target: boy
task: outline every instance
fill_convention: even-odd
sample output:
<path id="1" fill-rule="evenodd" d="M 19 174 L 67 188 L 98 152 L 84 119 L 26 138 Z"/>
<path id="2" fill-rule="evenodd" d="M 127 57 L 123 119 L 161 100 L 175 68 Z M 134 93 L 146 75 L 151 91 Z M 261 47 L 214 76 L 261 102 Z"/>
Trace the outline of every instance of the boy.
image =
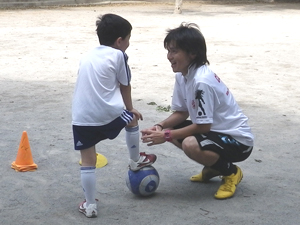
<path id="1" fill-rule="evenodd" d="M 131 34 L 132 26 L 126 19 L 114 14 L 106 14 L 96 20 L 97 34 L 100 45 L 89 52 L 83 57 L 80 63 L 77 80 L 74 93 L 72 107 L 72 121 L 75 150 L 80 150 L 81 156 L 81 183 L 84 191 L 85 199 L 79 206 L 79 211 L 89 217 L 97 217 L 97 207 L 95 198 L 96 192 L 96 174 L 95 176 L 96 154 L 95 145 L 99 142 L 105 139 L 113 139 L 117 137 L 121 130 L 125 127 L 126 133 L 126 141 L 130 156 L 129 165 L 130 169 L 136 171 L 155 162 L 156 156 L 152 154 L 139 153 L 139 133 L 138 120 L 144 118 L 137 110 L 133 108 L 131 96 L 131 87 L 130 85 L 131 75 L 129 67 L 127 63 L 128 58 L 125 52 L 129 45 L 129 41 Z"/>
<path id="2" fill-rule="evenodd" d="M 232 163 L 244 161 L 251 154 L 253 147 L 253 136 L 250 128 L 247 123 L 248 118 L 243 114 L 230 91 L 217 75 L 209 68 L 209 62 L 206 55 L 206 44 L 203 36 L 196 24 L 186 24 L 182 23 L 179 27 L 168 31 L 168 33 L 164 40 L 164 45 L 168 52 L 167 57 L 171 64 L 172 70 L 176 73 L 174 90 L 172 100 L 172 109 L 174 112 L 167 118 L 149 129 L 142 130 L 142 140 L 150 146 L 163 143 L 167 141 L 171 142 L 183 150 L 186 155 L 193 160 L 205 166 L 201 173 L 191 177 L 191 181 L 207 182 L 212 178 L 216 176 L 222 175 L 224 182 L 215 194 L 215 199 L 225 199 L 233 196 L 236 190 L 236 186 L 241 180 L 243 176 L 241 169 Z M 190 120 L 186 119 L 190 116 Z"/>

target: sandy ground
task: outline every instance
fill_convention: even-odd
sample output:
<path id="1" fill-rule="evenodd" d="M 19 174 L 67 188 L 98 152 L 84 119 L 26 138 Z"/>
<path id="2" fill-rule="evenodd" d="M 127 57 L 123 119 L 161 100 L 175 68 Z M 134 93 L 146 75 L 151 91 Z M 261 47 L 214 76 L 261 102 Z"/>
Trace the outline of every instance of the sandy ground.
<path id="1" fill-rule="evenodd" d="M 299 209 L 300 205 L 299 176 L 300 89 L 299 73 L 300 69 L 300 31 L 298 25 L 300 18 L 300 4 L 218 4 L 214 5 L 184 3 L 182 15 L 173 14 L 173 5 L 154 4 L 95 6 L 90 7 L 14 10 L 0 11 L 0 41 L 1 45 L 0 64 L 0 112 L 1 118 L 0 141 L 1 154 L 0 161 L 0 224 L 60 224 L 64 225 L 73 224 L 154 224 L 178 225 L 187 224 L 271 224 L 300 224 Z M 133 76 L 132 84 L 134 105 L 144 114 L 144 120 L 140 124 L 141 129 L 146 128 L 168 116 L 170 112 L 159 112 L 156 107 L 167 107 L 170 103 L 174 79 L 162 42 L 168 28 L 174 28 L 184 21 L 198 23 L 207 41 L 209 59 L 212 67 L 232 91 L 249 120 L 256 138 L 254 151 L 250 158 L 239 164 L 244 173 L 244 179 L 240 184 L 234 197 L 223 201 L 215 200 L 213 196 L 221 182 L 217 177 L 208 184 L 191 183 L 188 178 L 201 170 L 202 166 L 191 161 L 179 150 L 169 144 L 149 148 L 141 143 L 141 150 L 157 154 L 158 160 L 154 165 L 161 177 L 160 185 L 155 195 L 150 198 L 139 198 L 130 193 L 125 184 L 128 154 L 125 145 L 124 131 L 115 141 L 106 141 L 97 146 L 98 152 L 107 157 L 109 165 L 97 170 L 97 197 L 99 201 L 99 218 L 87 219 L 77 211 L 77 206 L 83 199 L 79 174 L 79 153 L 73 150 L 71 126 L 71 101 L 79 60 L 82 54 L 98 44 L 95 32 L 95 21 L 97 16 L 108 12 L 120 14 L 129 20 L 133 26 L 131 45 L 127 51 Z M 9 167 L 15 161 L 21 136 L 23 131 L 27 131 L 34 161 L 40 167 L 34 172 L 17 172 Z"/>

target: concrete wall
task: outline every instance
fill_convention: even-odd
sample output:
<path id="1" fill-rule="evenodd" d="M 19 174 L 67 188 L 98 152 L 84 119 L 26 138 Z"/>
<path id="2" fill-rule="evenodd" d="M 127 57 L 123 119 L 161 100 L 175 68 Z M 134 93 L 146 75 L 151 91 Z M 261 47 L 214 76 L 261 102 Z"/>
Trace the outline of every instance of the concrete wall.
<path id="1" fill-rule="evenodd" d="M 124 2 L 157 2 L 168 2 L 175 3 L 175 0 L 136 0 L 138 1 L 130 0 L 0 0 L 0 9 L 11 8 L 25 8 L 38 7 L 53 6 L 57 6 L 80 5 L 101 4 L 117 3 Z M 300 0 L 232 0 L 232 2 L 239 2 L 237 1 L 244 2 L 299 2 Z M 198 0 L 188 0 L 189 2 L 196 1 Z M 204 3 L 205 1 L 202 0 Z M 213 2 L 212 0 L 210 1 Z"/>
<path id="2" fill-rule="evenodd" d="M 128 1 L 124 0 L 120 1 L 121 0 L 0 0 L 0 8 L 26 8 L 37 7 L 54 6 L 75 5 L 79 5 L 100 4 L 105 4 L 123 2 L 133 2 L 129 0 Z M 162 2 L 168 2 L 168 0 L 162 0 Z"/>
<path id="3" fill-rule="evenodd" d="M 166 2 L 175 3 L 175 0 L 0 0 L 0 9 L 7 8 L 29 8 L 36 7 L 57 6 L 62 6 L 81 5 L 104 4 L 116 3 L 133 2 Z M 232 0 L 235 1 L 252 2 L 258 0 Z M 195 1 L 199 1 L 197 0 L 187 0 L 190 2 Z M 203 2 L 206 1 L 212 1 L 210 0 L 202 0 Z M 220 0 L 215 0 L 218 1 L 222 1 Z"/>

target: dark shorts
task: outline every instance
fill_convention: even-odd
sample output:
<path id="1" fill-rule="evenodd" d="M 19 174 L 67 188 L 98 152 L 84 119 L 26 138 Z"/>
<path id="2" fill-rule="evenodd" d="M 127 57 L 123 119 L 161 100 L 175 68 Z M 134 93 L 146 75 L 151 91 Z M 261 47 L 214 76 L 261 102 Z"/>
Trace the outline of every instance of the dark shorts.
<path id="1" fill-rule="evenodd" d="M 212 151 L 218 154 L 222 158 L 230 162 L 239 162 L 243 161 L 249 157 L 252 151 L 253 147 L 254 146 L 247 146 L 242 144 L 229 135 L 221 133 L 210 131 L 210 132 L 203 134 L 195 134 L 194 136 L 197 140 L 201 149 L 205 151 L 205 150 Z M 181 124 L 175 127 L 174 128 L 174 129 L 178 129 L 192 124 L 192 122 L 188 120 L 186 120 Z M 183 140 L 177 140 L 181 143 L 182 143 Z"/>
<path id="2" fill-rule="evenodd" d="M 133 113 L 130 112 L 126 110 L 124 110 L 122 115 L 114 120 L 108 124 L 101 126 L 81 126 L 73 125 L 73 130 L 74 146 L 75 150 L 81 150 L 89 148 L 95 145 L 99 142 L 106 139 L 112 139 L 116 138 L 124 127 L 133 120 Z"/>

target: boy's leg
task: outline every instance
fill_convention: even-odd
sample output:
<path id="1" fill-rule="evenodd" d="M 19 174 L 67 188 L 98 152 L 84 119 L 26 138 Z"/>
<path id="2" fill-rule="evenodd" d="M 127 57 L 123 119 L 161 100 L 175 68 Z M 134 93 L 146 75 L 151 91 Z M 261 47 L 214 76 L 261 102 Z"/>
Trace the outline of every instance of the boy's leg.
<path id="1" fill-rule="evenodd" d="M 97 207 L 95 198 L 96 192 L 96 173 L 95 175 L 96 166 L 95 168 L 96 162 L 96 153 L 95 146 L 93 146 L 87 149 L 81 150 L 80 149 L 81 155 L 81 160 L 82 162 L 80 172 L 81 170 L 81 182 L 85 197 L 85 201 L 81 203 L 79 207 L 79 211 L 83 213 L 88 217 L 96 217 L 97 215 Z"/>
<path id="2" fill-rule="evenodd" d="M 127 126 L 125 127 L 126 133 L 126 141 L 127 147 L 129 151 L 129 155 L 130 159 L 134 161 L 138 161 L 139 157 L 140 157 L 139 144 L 139 125 L 132 127 Z"/>
<path id="3" fill-rule="evenodd" d="M 133 117 L 133 121 L 130 123 L 125 127 L 126 133 L 126 141 L 129 152 L 130 159 L 129 162 L 129 168 L 134 171 L 141 169 L 143 167 L 148 166 L 152 164 L 156 161 L 156 155 L 152 154 L 145 154 L 144 152 L 140 152 L 139 148 L 140 136 L 139 128 L 138 123 L 134 115 Z"/>

